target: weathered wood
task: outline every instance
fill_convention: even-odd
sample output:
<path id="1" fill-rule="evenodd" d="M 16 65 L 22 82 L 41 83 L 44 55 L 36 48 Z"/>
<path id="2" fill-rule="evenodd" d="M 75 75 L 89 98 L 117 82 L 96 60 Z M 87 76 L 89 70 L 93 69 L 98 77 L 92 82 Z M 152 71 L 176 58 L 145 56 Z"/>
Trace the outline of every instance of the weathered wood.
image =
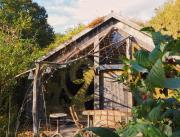
<path id="1" fill-rule="evenodd" d="M 119 29 L 120 29 L 124 31 L 133 37 L 134 39 L 140 46 L 141 47 L 149 51 L 152 51 L 154 48 L 155 47 L 153 41 L 151 37 L 144 33 L 139 30 L 135 29 L 132 27 L 125 24 L 121 22 L 117 23 L 115 26 Z"/>
<path id="2" fill-rule="evenodd" d="M 101 65 L 98 67 L 100 71 L 109 70 L 122 70 L 124 66 L 124 64 L 105 64 Z"/>
<path id="3" fill-rule="evenodd" d="M 110 32 L 113 27 L 113 26 L 110 27 L 104 30 L 98 34 L 94 37 L 87 39 L 87 41 L 80 43 L 76 44 L 78 45 L 72 45 L 77 48 L 73 48 L 62 56 L 62 55 L 58 57 L 53 61 L 56 62 L 64 62 L 68 60 L 76 55 L 77 55 L 82 51 L 89 47 L 90 46 L 95 42 L 95 43 L 95 44 L 93 45 L 97 45 L 99 43 L 99 39 L 96 43 L 95 40 L 96 42 L 97 36 L 98 38 L 98 39 L 105 36 Z M 100 51 L 96 49 L 96 52 Z"/>
<path id="4" fill-rule="evenodd" d="M 32 105 L 32 109 L 33 125 L 33 136 L 36 137 L 38 136 L 38 122 L 39 124 L 38 120 L 38 116 L 37 103 L 37 98 L 38 94 L 40 87 L 39 89 L 40 83 L 40 74 L 41 76 L 40 72 L 40 68 L 41 68 L 40 64 L 36 64 L 36 68 L 34 77 L 33 86 L 33 94 Z"/>
<path id="5" fill-rule="evenodd" d="M 99 107 L 100 109 L 104 109 L 104 76 L 102 71 L 100 71 L 99 76 Z"/>
<path id="6" fill-rule="evenodd" d="M 127 39 L 126 40 L 126 58 L 130 59 L 130 51 L 131 43 L 129 38 Z"/>
<path id="7" fill-rule="evenodd" d="M 94 55 L 94 68 L 96 72 L 94 78 L 94 109 L 99 109 L 100 105 L 99 107 L 99 100 L 100 102 L 99 98 L 100 94 L 99 96 L 99 72 L 97 68 L 98 68 L 99 64 L 99 52 L 96 51 L 99 51 L 99 37 L 97 36 L 95 37 L 94 46 L 94 52 L 96 52 Z"/>
<path id="8" fill-rule="evenodd" d="M 128 106 L 133 106 L 133 97 L 131 92 L 128 92 L 128 100 L 127 98 L 128 102 Z M 132 109 L 128 108 L 128 112 L 131 112 L 131 110 Z"/>
<path id="9" fill-rule="evenodd" d="M 104 72 L 104 86 L 103 84 L 104 88 L 104 109 L 112 109 L 119 110 L 127 112 L 132 112 L 130 111 L 132 107 L 132 100 L 131 96 L 132 98 L 130 91 L 129 93 L 127 89 L 124 89 L 124 85 L 122 83 L 114 82 L 115 78 L 114 80 L 113 78 L 108 72 Z"/>

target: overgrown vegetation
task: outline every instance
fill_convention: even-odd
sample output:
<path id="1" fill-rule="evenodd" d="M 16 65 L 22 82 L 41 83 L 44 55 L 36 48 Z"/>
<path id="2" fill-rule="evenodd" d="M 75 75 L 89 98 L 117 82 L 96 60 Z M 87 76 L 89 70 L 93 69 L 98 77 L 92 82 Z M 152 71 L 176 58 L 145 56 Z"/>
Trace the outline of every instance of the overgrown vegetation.
<path id="1" fill-rule="evenodd" d="M 133 120 L 128 123 L 124 128 L 118 129 L 116 134 L 109 130 L 104 128 L 93 128 L 87 129 L 102 137 L 106 137 L 106 135 L 103 135 L 103 132 L 108 132 L 110 136 L 107 137 L 114 137 L 118 136 L 127 137 L 134 137 L 140 134 L 144 137 L 176 137 L 180 136 L 180 102 L 176 98 L 179 94 L 180 85 L 180 81 L 179 60 L 174 57 L 179 56 L 180 46 L 180 39 L 173 39 L 171 36 L 163 35 L 159 32 L 155 32 L 153 28 L 146 28 L 142 29 L 151 33 L 154 41 L 155 47 L 152 52 L 148 52 L 144 50 L 137 51 L 135 54 L 135 60 L 123 59 L 125 64 L 123 74 L 119 76 L 118 81 L 123 83 L 129 86 L 134 96 L 135 101 L 136 105 L 133 109 Z M 155 92 L 156 88 L 160 88 L 162 94 L 168 95 L 168 90 L 170 89 L 174 91 L 174 97 L 164 99 L 160 98 L 156 99 L 153 95 Z"/>
<path id="2" fill-rule="evenodd" d="M 15 0 L 11 1 L 7 0 L 1 0 L 0 3 L 0 71 L 1 69 L 0 76 L 0 135 L 4 137 L 7 130 L 8 122 L 8 117 L 9 107 L 10 107 L 11 117 L 11 129 L 15 129 L 12 126 L 15 121 L 17 112 L 19 107 L 16 101 L 18 100 L 14 98 L 20 96 L 16 94 L 23 94 L 25 93 L 19 92 L 24 89 L 18 87 L 22 78 L 20 77 L 15 80 L 15 76 L 31 68 L 33 68 L 35 60 L 44 55 L 55 47 L 69 39 L 74 35 L 78 33 L 84 29 L 84 25 L 80 25 L 67 31 L 66 34 L 60 35 L 55 36 L 52 28 L 47 22 L 47 18 L 48 16 L 44 8 L 39 6 L 38 4 L 29 0 Z M 15 104 L 10 106 L 9 106 L 9 97 L 11 97 L 11 104 Z"/>
<path id="3" fill-rule="evenodd" d="M 1 31 L 5 32 L 4 33 L 12 35 L 18 39 L 24 39 L 22 40 L 31 39 L 36 43 L 37 43 L 39 47 L 45 47 L 52 43 L 54 39 L 54 33 L 52 28 L 47 22 L 47 18 L 48 16 L 45 9 L 37 4 L 38 3 L 33 2 L 30 0 L 15 0 L 11 1 L 7 0 L 1 0 L 0 3 L 0 25 Z"/>
<path id="4" fill-rule="evenodd" d="M 169 36 L 162 35 L 158 32 L 151 31 L 156 47 L 151 54 L 142 50 L 137 52 L 135 56 L 137 60 L 124 60 L 126 64 L 123 75 L 118 80 L 130 86 L 135 98 L 137 106 L 133 108 L 134 118 L 124 129 L 118 130 L 116 134 L 106 129 L 97 130 L 95 129 L 88 129 L 100 135 L 107 136 L 126 136 L 133 137 L 140 132 L 146 137 L 157 136 L 171 136 L 176 137 L 180 136 L 180 121 L 179 86 L 180 85 L 179 80 L 180 73 L 179 66 L 179 61 L 171 57 L 174 56 L 179 55 L 180 49 L 180 40 L 177 38 L 180 37 L 180 0 L 167 2 L 165 6 L 158 9 L 155 17 L 150 21 L 150 25 L 164 34 L 172 35 L 174 39 Z M 86 28 L 91 28 L 104 21 L 104 16 L 96 19 L 86 26 L 81 24 L 74 28 L 70 29 L 64 34 L 55 34 L 51 26 L 47 22 L 47 18 L 48 16 L 44 8 L 35 3 L 30 0 L 0 0 L 0 79 L 0 136 L 5 136 L 8 126 L 8 111 L 11 111 L 11 119 L 10 123 L 11 127 L 15 120 L 18 108 L 14 98 L 14 93 L 20 93 L 17 89 L 18 84 L 17 80 L 21 81 L 21 78 L 15 79 L 14 78 L 17 74 L 21 73 L 33 67 L 34 61 L 51 50 L 68 40 Z M 92 81 L 94 73 L 91 68 L 86 68 L 83 78 L 71 77 L 71 79 L 76 85 L 84 83 L 78 94 L 72 98 L 72 103 L 80 107 L 82 106 L 84 102 L 90 99 L 89 97 L 85 98 L 87 89 Z M 166 97 L 166 99 L 154 98 L 155 91 L 157 90 Z M 175 93 L 173 97 L 169 99 L 169 89 Z M 73 75 L 77 72 L 71 71 Z M 102 134 L 102 132 L 106 133 L 108 134 Z M 18 90 L 22 90 L 20 87 Z"/>
<path id="5" fill-rule="evenodd" d="M 157 30 L 161 31 L 164 34 L 172 35 L 175 39 L 176 38 L 180 37 L 180 0 L 170 0 L 162 6 L 156 10 L 156 15 L 150 20 L 149 24 Z"/>

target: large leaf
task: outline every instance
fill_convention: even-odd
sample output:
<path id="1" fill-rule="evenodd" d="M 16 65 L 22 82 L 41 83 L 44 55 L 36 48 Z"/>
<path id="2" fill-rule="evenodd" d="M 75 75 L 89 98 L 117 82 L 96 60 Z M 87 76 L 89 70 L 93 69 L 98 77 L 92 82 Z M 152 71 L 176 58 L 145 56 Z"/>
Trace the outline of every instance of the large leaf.
<path id="1" fill-rule="evenodd" d="M 132 66 L 132 68 L 139 72 L 145 73 L 149 71 L 145 68 L 141 66 L 135 62 L 133 62 L 131 66 Z"/>
<path id="2" fill-rule="evenodd" d="M 165 86 L 165 88 L 174 89 L 180 89 L 180 78 L 169 78 L 165 80 L 164 88 Z"/>
<path id="3" fill-rule="evenodd" d="M 158 128 L 152 125 L 148 125 L 146 128 L 146 131 L 145 129 L 143 133 L 144 137 L 165 137 L 167 136 L 158 129 Z M 146 133 L 146 134 L 145 135 L 145 133 Z"/>
<path id="4" fill-rule="evenodd" d="M 144 67 L 149 67 L 151 65 L 149 61 L 149 52 L 144 50 L 139 50 L 141 51 L 137 51 L 135 54 L 136 62 L 140 65 Z"/>
<path id="5" fill-rule="evenodd" d="M 161 106 L 160 105 L 155 107 L 149 112 L 149 114 L 148 115 L 150 120 L 152 121 L 156 121 L 160 120 L 161 116 Z"/>
<path id="6" fill-rule="evenodd" d="M 92 127 L 84 129 L 87 131 L 91 131 L 98 136 L 103 137 L 119 137 L 117 134 L 110 129 L 109 128 L 97 127 Z"/>
<path id="7" fill-rule="evenodd" d="M 163 44 L 161 43 L 164 43 L 166 41 L 166 37 L 159 32 L 152 32 L 151 35 L 152 33 L 152 38 L 155 45 L 155 46 L 159 46 Z"/>
<path id="8" fill-rule="evenodd" d="M 123 136 L 126 137 L 135 137 L 139 132 L 136 125 L 131 125 L 123 131 Z"/>
<path id="9" fill-rule="evenodd" d="M 153 65 L 160 57 L 161 59 L 162 54 L 163 55 L 159 47 L 160 46 L 156 46 L 153 50 L 154 51 L 150 52 L 149 56 L 149 60 Z"/>
<path id="10" fill-rule="evenodd" d="M 163 66 L 163 65 L 160 59 L 159 58 L 153 66 L 152 69 L 151 69 L 149 74 L 148 75 L 147 79 L 149 83 L 153 86 L 158 87 L 164 87 L 165 79 L 165 72 Z"/>

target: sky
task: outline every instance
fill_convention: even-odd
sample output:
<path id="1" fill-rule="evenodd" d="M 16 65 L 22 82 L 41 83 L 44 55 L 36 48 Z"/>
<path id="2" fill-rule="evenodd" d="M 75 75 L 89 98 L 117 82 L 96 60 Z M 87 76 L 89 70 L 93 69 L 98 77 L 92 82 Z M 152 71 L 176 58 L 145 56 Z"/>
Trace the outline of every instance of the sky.
<path id="1" fill-rule="evenodd" d="M 131 18 L 135 18 L 139 20 L 146 21 L 153 17 L 155 12 L 154 12 L 156 7 L 157 8 L 167 1 L 168 0 L 34 0 L 32 1 L 37 2 L 40 6 L 46 7 L 45 8 L 48 14 L 48 23 L 53 27 L 55 32 L 58 33 L 62 33 L 69 28 L 71 28 L 81 23 L 82 23 L 86 24 L 97 17 L 100 17 L 109 14 L 112 10 L 117 13 L 129 19 Z"/>

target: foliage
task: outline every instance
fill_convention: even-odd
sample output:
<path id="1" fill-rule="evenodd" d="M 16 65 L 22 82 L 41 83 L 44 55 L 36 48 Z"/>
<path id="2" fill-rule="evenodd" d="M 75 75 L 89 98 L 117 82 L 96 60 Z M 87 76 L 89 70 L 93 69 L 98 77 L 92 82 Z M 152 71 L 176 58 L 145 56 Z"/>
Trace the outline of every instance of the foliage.
<path id="1" fill-rule="evenodd" d="M 14 91 L 16 86 L 17 86 L 17 81 L 12 77 L 14 77 L 19 73 L 26 71 L 28 68 L 32 66 L 32 62 L 39 56 L 38 49 L 39 49 L 34 43 L 29 40 L 16 40 L 12 38 L 12 40 L 8 42 L 3 39 L 4 33 L 3 35 L 0 31 L 1 36 L 0 39 L 0 71 L 1 69 L 0 76 L 0 116 L 2 120 L 4 120 L 5 123 L 0 122 L 1 123 L 0 130 L 2 129 L 2 132 L 5 132 L 7 128 L 7 117 L 7 113 L 9 108 L 8 104 L 9 104 L 8 97 L 14 95 L 15 92 L 12 91 Z M 12 97 L 12 103 L 15 104 L 10 107 L 11 113 L 11 123 L 13 123 L 16 115 L 17 109 L 17 105 L 15 101 L 14 97 Z"/>
<path id="2" fill-rule="evenodd" d="M 143 30 L 149 31 L 152 35 L 153 40 L 155 45 L 155 47 L 152 52 L 149 53 L 143 50 L 138 51 L 135 55 L 135 60 L 126 61 L 125 70 L 123 75 L 118 79 L 123 81 L 126 84 L 130 86 L 133 92 L 138 105 L 133 109 L 134 114 L 134 118 L 133 123 L 129 123 L 129 124 L 121 133 L 125 136 L 130 136 L 132 132 L 134 136 L 140 132 L 146 137 L 153 136 L 173 136 L 174 133 L 179 130 L 178 118 L 177 116 L 179 112 L 180 105 L 179 101 L 174 98 L 160 99 L 154 99 L 153 94 L 156 88 L 162 88 L 162 93 L 168 95 L 168 89 L 172 89 L 176 90 L 180 89 L 180 72 L 173 68 L 179 67 L 178 59 L 172 56 L 179 55 L 180 48 L 179 43 L 179 39 L 176 40 L 169 36 L 165 35 L 161 35 L 161 33 L 155 31 L 151 28 L 144 28 Z M 143 125 L 145 124 L 140 122 L 143 120 L 148 126 Z M 148 130 L 154 130 L 150 132 Z M 143 127 L 141 131 L 141 127 Z"/>
<path id="3" fill-rule="evenodd" d="M 47 19 L 48 15 L 46 14 L 46 10 L 42 7 L 40 7 L 37 3 L 33 2 L 30 0 L 15 0 L 11 1 L 7 0 L 1 0 L 0 3 L 1 7 L 0 8 L 0 27 L 3 32 L 10 34 L 15 36 L 13 37 L 24 39 L 33 39 L 35 43 L 36 43 L 41 47 L 45 47 L 51 43 L 54 39 L 54 33 L 52 27 L 47 23 Z"/>
<path id="4" fill-rule="evenodd" d="M 47 15 L 45 9 L 41 7 L 36 3 L 29 0 L 15 0 L 11 1 L 7 0 L 0 0 L 0 60 L 0 71 L 1 69 L 0 76 L 0 118 L 1 116 L 0 124 L 1 122 L 0 130 L 5 133 L 7 129 L 8 119 L 8 100 L 9 96 L 13 96 L 12 100 L 13 106 L 11 106 L 11 123 L 15 122 L 14 121 L 14 117 L 16 117 L 16 113 L 19 107 L 17 104 L 14 94 L 20 94 L 22 95 L 23 86 L 17 89 L 18 83 L 17 81 L 21 79 L 22 77 L 15 78 L 15 76 L 19 74 L 28 70 L 29 69 L 34 67 L 34 61 L 47 53 L 53 48 L 58 46 L 65 41 L 69 39 L 74 35 L 78 33 L 83 30 L 83 25 L 73 28 L 66 33 L 61 36 L 57 35 L 54 44 L 48 45 L 53 42 L 54 38 L 54 34 L 53 30 L 47 23 Z"/>
<path id="5" fill-rule="evenodd" d="M 142 135 L 144 137 L 175 137 L 179 136 L 180 130 L 179 119 L 180 121 L 180 102 L 173 97 L 168 99 L 168 92 L 169 89 L 179 92 L 180 86 L 180 79 L 179 62 L 177 56 L 179 56 L 180 46 L 180 39 L 173 39 L 171 36 L 163 35 L 159 32 L 155 32 L 153 28 L 145 28 L 143 29 L 151 33 L 155 46 L 152 52 L 148 52 L 142 49 L 136 52 L 134 60 L 122 59 L 125 65 L 124 70 L 121 76 L 119 76 L 117 80 L 121 82 L 130 87 L 135 99 L 136 105 L 132 110 L 133 114 L 133 119 L 122 129 L 118 129 L 117 132 L 118 136 L 127 137 L 134 137 L 138 135 Z M 167 98 L 163 99 L 155 99 L 153 95 L 157 87 L 161 90 L 161 94 L 165 94 Z M 103 136 L 99 132 L 103 132 L 103 129 L 97 129 L 98 132 L 95 132 L 98 135 Z M 117 135 L 112 134 L 113 137 Z"/>
<path id="6" fill-rule="evenodd" d="M 55 35 L 55 39 L 53 43 L 48 46 L 48 47 L 44 49 L 44 52 L 47 53 L 55 48 L 61 44 L 68 41 L 69 40 L 71 40 L 71 38 L 85 29 L 85 26 L 83 24 L 79 24 L 78 26 L 71 28 L 68 29 L 65 33 L 66 34 L 57 34 Z"/>
<path id="7" fill-rule="evenodd" d="M 164 4 L 163 6 L 156 10 L 156 15 L 150 20 L 149 25 L 150 25 L 155 28 L 155 29 L 160 31 L 164 34 L 172 35 L 175 39 L 176 38 L 180 37 L 180 0 L 171 0 Z"/>

